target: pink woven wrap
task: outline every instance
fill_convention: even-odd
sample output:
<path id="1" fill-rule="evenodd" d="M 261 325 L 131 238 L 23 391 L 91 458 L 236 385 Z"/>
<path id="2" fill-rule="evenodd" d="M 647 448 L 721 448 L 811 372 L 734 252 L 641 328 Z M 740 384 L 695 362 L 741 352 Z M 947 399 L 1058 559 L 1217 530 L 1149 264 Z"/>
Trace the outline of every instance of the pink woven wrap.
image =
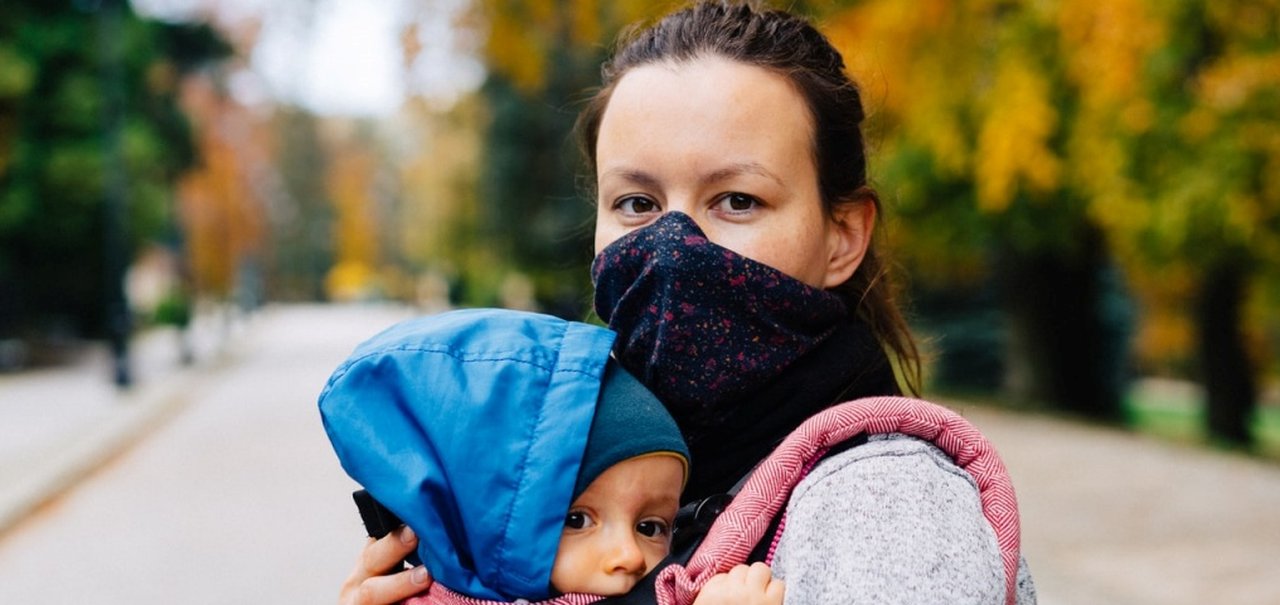
<path id="1" fill-rule="evenodd" d="M 687 566 L 670 565 L 656 577 L 658 605 L 689 605 L 710 578 L 746 561 L 813 462 L 831 447 L 862 433 L 873 434 L 900 433 L 930 441 L 950 456 L 958 466 L 970 474 L 977 483 L 984 514 L 995 533 L 1006 575 L 1006 605 L 1016 604 L 1016 579 L 1020 556 L 1020 531 L 1017 501 L 1010 478 L 995 449 L 971 423 L 950 410 L 922 400 L 899 397 L 875 397 L 839 404 L 807 420 L 762 462 L 713 525 Z M 428 593 L 404 602 L 408 605 L 489 605 L 494 602 L 469 598 L 435 585 Z M 604 598 L 596 595 L 570 594 L 544 601 L 539 605 L 588 605 Z"/>
<path id="2" fill-rule="evenodd" d="M 500 601 L 492 601 L 472 598 L 452 591 L 440 585 L 433 585 L 428 592 L 404 601 L 404 605 L 501 605 Z M 572 593 L 541 601 L 533 602 L 539 605 L 589 605 L 605 598 L 604 596 Z M 532 603 L 523 600 L 516 603 Z"/>
<path id="3" fill-rule="evenodd" d="M 1016 579 L 1020 556 L 1020 529 L 1016 496 L 1004 465 L 994 448 L 971 423 L 948 409 L 921 400 L 898 397 L 873 397 L 841 404 L 816 415 L 800 426 L 755 470 L 742 489 L 716 521 L 687 566 L 672 565 L 664 569 L 657 578 L 658 605 L 688 605 L 714 574 L 728 572 L 734 565 L 743 563 L 767 530 L 772 519 L 782 510 L 809 463 L 831 447 L 864 432 L 870 434 L 901 433 L 934 443 L 975 479 L 986 519 L 993 528 L 1000 550 L 1006 578 L 1006 604 L 1016 603 Z"/>

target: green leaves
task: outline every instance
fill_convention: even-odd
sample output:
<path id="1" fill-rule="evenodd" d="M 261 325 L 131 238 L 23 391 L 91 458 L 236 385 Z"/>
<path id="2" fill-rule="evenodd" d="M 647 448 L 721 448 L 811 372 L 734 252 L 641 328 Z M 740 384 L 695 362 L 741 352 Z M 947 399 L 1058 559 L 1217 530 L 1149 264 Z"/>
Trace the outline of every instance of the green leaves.
<path id="1" fill-rule="evenodd" d="M 35 81 L 35 70 L 33 65 L 27 60 L 10 44 L 0 43 L 0 99 L 9 99 L 18 98 L 29 92 Z"/>
<path id="2" fill-rule="evenodd" d="M 94 334 L 101 329 L 107 279 L 103 262 L 108 195 L 117 195 L 125 219 L 122 254 L 129 258 L 138 245 L 169 235 L 174 182 L 195 160 L 190 130 L 178 106 L 177 83 L 183 72 L 227 54 L 227 46 L 207 27 L 178 26 L 141 20 L 121 2 L 117 23 L 100 5 L 97 10 L 80 10 L 71 3 L 51 3 L 38 0 L 10 0 L 0 4 L 0 258 L 10 270 L 3 275 L 0 287 L 22 295 L 12 308 L 21 309 L 25 316 L 0 318 L 0 325 L 39 324 L 54 316 Z"/>

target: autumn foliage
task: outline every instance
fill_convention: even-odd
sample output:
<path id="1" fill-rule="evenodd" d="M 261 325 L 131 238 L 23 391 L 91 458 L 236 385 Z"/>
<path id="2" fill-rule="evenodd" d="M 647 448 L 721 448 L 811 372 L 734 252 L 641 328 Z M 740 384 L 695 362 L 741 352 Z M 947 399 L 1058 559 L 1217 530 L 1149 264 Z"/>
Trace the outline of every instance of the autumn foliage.
<path id="1" fill-rule="evenodd" d="M 1280 5 L 1275 1 L 1179 2 L 1117 0 L 1113 2 L 919 1 L 867 0 L 827 11 L 823 16 L 832 39 L 842 48 L 870 103 L 879 140 L 879 184 L 900 211 L 894 239 L 909 267 L 926 283 L 971 284 L 998 270 L 991 255 L 1081 257 L 1081 246 L 1105 246 L 1106 263 L 1118 266 L 1139 311 L 1131 362 L 1142 372 L 1190 374 L 1207 382 L 1211 397 L 1225 382 L 1237 384 L 1226 399 L 1239 402 L 1246 418 L 1256 392 L 1243 377 L 1266 368 L 1276 333 L 1276 262 L 1280 257 Z M 1216 361 L 1236 365 L 1234 378 L 1212 369 Z M 1237 427 L 1228 439 L 1247 439 Z"/>

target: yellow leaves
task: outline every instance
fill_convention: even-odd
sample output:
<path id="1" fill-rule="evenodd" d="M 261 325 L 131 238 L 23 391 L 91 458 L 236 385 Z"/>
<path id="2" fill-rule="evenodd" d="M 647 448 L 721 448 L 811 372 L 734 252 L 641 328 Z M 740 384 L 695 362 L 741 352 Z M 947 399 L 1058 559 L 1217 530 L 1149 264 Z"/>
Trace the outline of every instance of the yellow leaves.
<path id="1" fill-rule="evenodd" d="M 336 263 L 325 276 L 325 289 L 329 300 L 347 302 L 371 298 L 375 297 L 380 289 L 376 285 L 378 281 L 378 276 L 372 267 L 366 263 L 349 261 Z"/>
<path id="2" fill-rule="evenodd" d="M 1202 105 L 1192 108 L 1178 120 L 1177 127 L 1179 135 L 1188 143 L 1192 144 L 1202 142 L 1216 132 L 1219 122 L 1217 114 Z"/>
<path id="3" fill-rule="evenodd" d="M 419 266 L 438 266 L 459 255 L 459 235 L 476 230 L 472 218 L 476 211 L 475 194 L 481 157 L 482 134 L 485 127 L 485 119 L 475 97 L 465 97 L 445 114 L 433 113 L 420 106 L 410 116 L 405 128 L 413 133 L 413 138 L 419 145 L 403 159 L 398 176 L 402 193 L 397 224 L 392 226 L 396 238 L 401 244 L 400 255 Z"/>
<path id="4" fill-rule="evenodd" d="M 1154 124 L 1156 116 L 1156 110 L 1148 99 L 1136 98 L 1131 100 L 1121 109 L 1119 122 L 1127 133 L 1134 134 L 1148 131 Z"/>
<path id="5" fill-rule="evenodd" d="M 1152 366 L 1146 370 L 1155 371 L 1186 362 L 1195 350 L 1195 326 L 1187 311 L 1188 301 L 1194 297 L 1198 282 L 1187 264 L 1171 264 L 1155 267 L 1136 264 L 1126 274 L 1126 280 L 1130 285 L 1129 291 L 1134 295 L 1141 310 L 1141 319 L 1133 343 L 1137 358 Z"/>
<path id="6" fill-rule="evenodd" d="M 545 85 L 548 55 L 550 48 L 551 23 L 537 20 L 528 13 L 535 13 L 537 6 L 529 7 L 525 10 L 513 10 L 522 4 L 547 5 L 545 1 L 517 2 L 513 0 L 486 0 L 482 3 L 489 22 L 489 33 L 485 47 L 488 63 L 491 69 L 507 76 L 518 89 L 528 92 L 539 90 Z"/>
<path id="7" fill-rule="evenodd" d="M 573 42 L 577 45 L 591 45 L 599 43 L 603 35 L 598 0 L 572 0 L 570 4 L 570 31 Z"/>
<path id="8" fill-rule="evenodd" d="M 632 0 L 605 3 L 598 0 L 480 0 L 480 7 L 489 24 L 485 53 L 488 65 L 492 70 L 509 78 L 518 89 L 529 95 L 545 88 L 557 51 L 600 48 L 605 39 L 624 24 L 663 13 L 670 3 Z"/>
<path id="9" fill-rule="evenodd" d="M 1260 197 L 1264 206 L 1273 209 L 1272 211 L 1280 216 L 1280 133 L 1280 129 L 1272 128 L 1270 132 L 1270 139 L 1264 147 L 1265 164 L 1260 172 Z"/>
<path id="10" fill-rule="evenodd" d="M 633 24 L 642 20 L 655 18 L 668 13 L 685 4 L 680 0 L 608 0 L 605 20 L 610 30 Z"/>
<path id="11" fill-rule="evenodd" d="M 833 15 L 823 28 L 831 42 L 844 56 L 849 73 L 863 88 L 865 102 L 873 106 L 878 105 L 895 114 L 908 113 L 907 106 L 922 97 L 910 94 L 914 89 L 912 84 L 921 82 L 921 78 L 916 77 L 922 43 L 927 38 L 937 36 L 948 21 L 949 3 L 945 0 L 923 0 L 911 3 L 888 0 L 873 0 Z"/>
<path id="12" fill-rule="evenodd" d="M 902 127 L 906 136 L 922 143 L 934 155 L 936 168 L 941 172 L 940 176 L 951 177 L 960 176 L 970 170 L 972 147 L 967 135 L 960 123 L 960 117 L 953 104 L 953 100 L 944 94 L 925 94 L 916 96 L 905 110 Z M 948 75 L 945 66 L 936 61 L 925 59 L 919 62 L 918 69 L 914 70 L 914 81 L 921 83 L 929 82 L 944 83 Z M 916 88 L 929 88 L 923 84 L 916 84 Z"/>
<path id="13" fill-rule="evenodd" d="M 1149 11 L 1148 0 L 1110 0 L 1105 2 L 1061 2 L 1057 22 L 1068 75 L 1080 88 L 1086 111 L 1095 111 L 1106 108 L 1125 105 L 1137 95 L 1142 69 L 1151 54 L 1165 43 L 1167 34 L 1161 22 Z M 1129 123 L 1133 126 L 1149 126 L 1149 122 L 1138 121 Z"/>
<path id="14" fill-rule="evenodd" d="M 373 195 L 377 164 L 375 159 L 367 149 L 352 145 L 348 142 L 343 150 L 333 155 L 333 164 L 327 176 L 327 188 L 332 198 L 336 213 L 335 230 L 335 253 L 337 265 L 362 265 L 368 267 L 376 266 L 379 259 L 379 227 L 375 211 L 376 205 Z"/>
<path id="15" fill-rule="evenodd" d="M 1280 51 L 1264 54 L 1228 54 L 1203 72 L 1196 82 L 1197 90 L 1200 97 L 1207 105 L 1220 112 L 1229 112 L 1238 109 L 1263 88 L 1280 88 Z"/>
<path id="16" fill-rule="evenodd" d="M 266 225 L 261 183 L 254 180 L 269 161 L 268 144 L 257 134 L 250 112 L 223 97 L 208 79 L 195 79 L 186 83 L 183 98 L 183 105 L 196 124 L 195 135 L 201 161 L 197 167 L 183 176 L 178 185 L 177 201 L 193 278 L 197 292 L 218 296 L 230 295 L 233 289 L 237 264 L 250 257 L 262 246 Z M 227 128 L 228 124 L 252 125 L 246 128 Z"/>
<path id="17" fill-rule="evenodd" d="M 1274 0 L 1211 0 L 1204 2 L 1206 20 L 1214 29 L 1231 32 L 1230 40 L 1238 41 L 1252 41 L 1274 39 L 1280 26 L 1280 1 Z"/>
<path id="18" fill-rule="evenodd" d="M 972 79 L 955 65 L 955 55 L 936 49 L 955 45 L 957 36 L 967 36 L 965 28 L 958 25 L 957 7 L 949 0 L 924 0 L 908 3 L 890 0 L 865 2 L 831 16 L 823 28 L 828 37 L 845 58 L 848 71 L 861 88 L 868 115 L 888 124 L 888 128 L 899 129 L 904 137 L 922 144 L 932 152 L 938 169 L 948 176 L 958 176 L 968 171 L 971 147 L 956 110 L 969 90 Z"/>
<path id="19" fill-rule="evenodd" d="M 1184 308 L 1164 306 L 1155 308 L 1144 309 L 1143 315 L 1133 342 L 1136 357 L 1156 366 L 1174 366 L 1185 361 L 1193 355 L 1196 340 L 1193 321 Z"/>
<path id="20" fill-rule="evenodd" d="M 1124 190 L 1109 191 L 1094 197 L 1088 207 L 1088 216 L 1109 233 L 1139 233 L 1150 225 L 1152 218 L 1152 209 L 1149 201 Z M 1116 253 L 1127 256 L 1136 256 L 1139 251 L 1126 249 L 1127 239 L 1112 244 L 1117 248 Z"/>
<path id="21" fill-rule="evenodd" d="M 906 199 L 900 250 L 947 250 L 947 226 L 928 221 L 951 212 L 984 227 L 988 217 L 965 215 L 973 198 L 982 214 L 1002 213 L 1022 197 L 1062 205 L 1043 213 L 1035 207 L 1026 216 L 1051 218 L 1033 228 L 1055 232 L 1052 216 L 1087 221 L 1105 230 L 1109 252 L 1126 270 L 1144 312 L 1136 344 L 1139 358 L 1154 363 L 1185 363 L 1195 337 L 1186 302 L 1199 285 L 1195 278 L 1218 254 L 1242 254 L 1273 271 L 1280 250 L 1280 0 L 1196 0 L 1188 3 L 1157 0 L 972 0 L 863 0 L 831 14 L 825 31 L 845 56 L 851 74 L 861 83 L 877 131 L 886 138 L 875 151 L 886 169 L 885 197 Z M 913 269 L 930 279 L 965 263 L 937 253 L 912 262 Z"/>
<path id="22" fill-rule="evenodd" d="M 1228 234 L 1233 234 L 1237 237 L 1247 246 L 1256 236 L 1260 224 L 1261 210 L 1257 197 L 1248 193 L 1238 192 L 1231 192 L 1225 195 L 1224 205 L 1224 222 L 1227 227 Z"/>
<path id="23" fill-rule="evenodd" d="M 527 14 L 532 24 L 543 25 L 551 23 L 556 16 L 558 5 L 563 4 L 555 0 L 523 0 L 522 4 L 526 7 Z"/>
<path id="24" fill-rule="evenodd" d="M 989 94 L 975 152 L 975 177 L 979 208 L 989 212 L 1000 212 L 1006 209 L 1022 184 L 1035 193 L 1046 193 L 1057 187 L 1062 168 L 1060 160 L 1049 147 L 1049 140 L 1058 126 L 1058 113 L 1050 103 L 1048 82 L 1019 56 L 1009 56 L 1002 59 L 997 68 L 994 84 Z"/>

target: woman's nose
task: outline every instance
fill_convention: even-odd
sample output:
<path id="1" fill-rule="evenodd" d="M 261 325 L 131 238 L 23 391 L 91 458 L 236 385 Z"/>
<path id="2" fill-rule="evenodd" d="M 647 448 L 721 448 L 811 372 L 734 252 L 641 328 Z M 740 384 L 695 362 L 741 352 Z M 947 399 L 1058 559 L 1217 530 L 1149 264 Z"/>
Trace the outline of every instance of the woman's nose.
<path id="1" fill-rule="evenodd" d="M 713 225 L 708 223 L 704 217 L 695 212 L 691 204 L 672 204 L 664 213 L 678 212 L 689 218 L 708 239 L 712 239 L 712 231 Z"/>
<path id="2" fill-rule="evenodd" d="M 604 562 L 606 573 L 622 573 L 636 575 L 641 575 L 644 571 L 645 562 L 644 555 L 632 535 L 618 536 L 611 539 Z"/>

